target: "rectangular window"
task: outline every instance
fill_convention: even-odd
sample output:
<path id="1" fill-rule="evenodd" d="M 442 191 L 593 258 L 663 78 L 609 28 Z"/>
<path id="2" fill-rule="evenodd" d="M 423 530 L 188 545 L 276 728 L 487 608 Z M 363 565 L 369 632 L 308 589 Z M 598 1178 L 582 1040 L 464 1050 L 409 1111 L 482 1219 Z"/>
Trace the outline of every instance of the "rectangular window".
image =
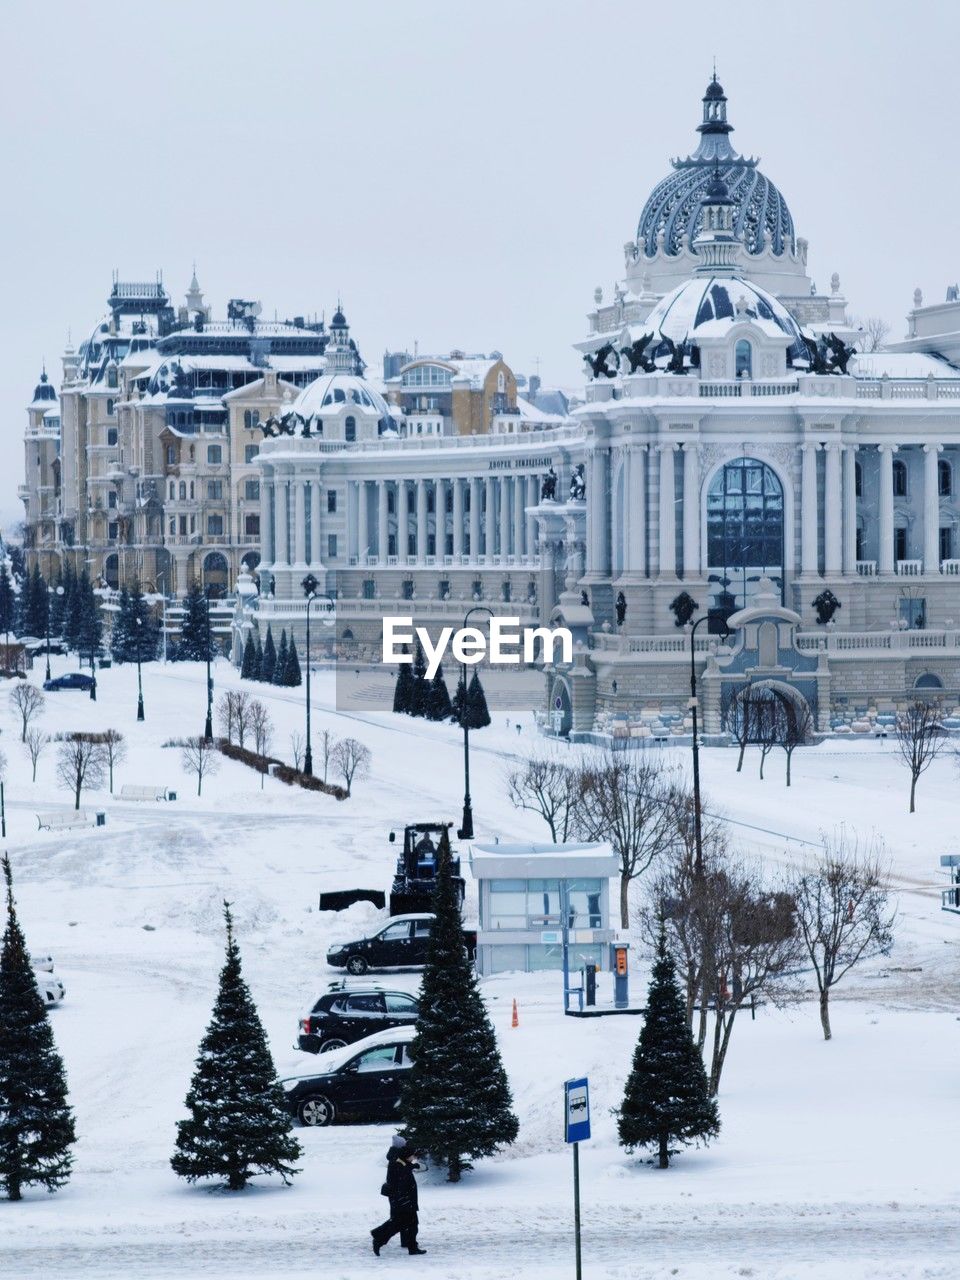
<path id="1" fill-rule="evenodd" d="M 258 455 L 259 451 L 259 445 L 246 445 L 244 449 L 244 459 L 245 463 L 250 464 L 254 462 Z"/>
<path id="2" fill-rule="evenodd" d="M 897 527 L 894 531 L 894 558 L 896 562 L 902 561 L 907 559 L 907 531 L 905 527 Z"/>
<path id="3" fill-rule="evenodd" d="M 450 593 L 450 580 L 440 580 L 438 586 L 438 595 L 440 599 L 444 599 L 448 597 Z"/>
<path id="4" fill-rule="evenodd" d="M 207 498 L 210 500 L 221 501 L 223 496 L 223 482 L 219 480 L 212 480 L 207 482 Z"/>
<path id="5" fill-rule="evenodd" d="M 212 465 L 216 465 L 222 463 L 222 446 L 218 445 L 209 445 L 207 448 L 207 462 Z"/>
<path id="6" fill-rule="evenodd" d="M 337 490 L 327 490 L 327 513 L 335 513 L 337 510 Z"/>
<path id="7" fill-rule="evenodd" d="M 948 560 L 953 558 L 953 528 L 949 527 L 941 527 L 939 531 L 939 547 L 941 560 Z"/>
<path id="8" fill-rule="evenodd" d="M 413 581 L 408 579 L 402 582 L 402 598 L 405 600 L 413 600 L 414 586 Z"/>
<path id="9" fill-rule="evenodd" d="M 207 520 L 207 533 L 210 535 L 223 535 L 223 519 L 222 515 L 216 514 L 210 514 Z"/>
<path id="10" fill-rule="evenodd" d="M 337 557 L 337 535 L 332 533 L 328 535 L 328 557 L 332 559 Z"/>
<path id="11" fill-rule="evenodd" d="M 116 446 L 118 442 L 118 432 L 116 427 L 110 427 L 107 431 L 107 442 L 108 446 Z"/>
<path id="12" fill-rule="evenodd" d="M 918 630 L 924 629 L 926 616 L 925 599 L 921 598 L 902 598 L 899 602 L 899 618 L 906 623 L 909 629 Z"/>
<path id="13" fill-rule="evenodd" d="M 433 534 L 427 534 L 427 550 L 426 554 L 430 556 L 436 556 L 436 536 Z"/>
<path id="14" fill-rule="evenodd" d="M 257 480 L 249 479 L 245 481 L 244 492 L 244 497 L 249 500 L 259 500 L 260 496 L 260 482 Z"/>
<path id="15" fill-rule="evenodd" d="M 179 531 L 181 536 L 185 536 L 187 533 L 187 518 L 184 514 L 179 517 Z"/>
<path id="16" fill-rule="evenodd" d="M 363 599 L 367 600 L 371 600 L 375 599 L 375 581 L 371 579 L 364 580 L 362 585 Z"/>
<path id="17" fill-rule="evenodd" d="M 173 444 L 166 447 L 166 459 L 167 465 L 175 465 L 177 461 L 176 448 Z"/>
<path id="18" fill-rule="evenodd" d="M 117 494 L 115 490 L 110 490 L 108 494 L 108 507 L 114 510 L 117 506 Z"/>
<path id="19" fill-rule="evenodd" d="M 244 519 L 244 531 L 247 536 L 259 536 L 260 532 L 260 517 L 257 515 L 247 515 Z"/>
<path id="20" fill-rule="evenodd" d="M 118 525 L 115 521 L 108 524 L 108 539 L 112 541 L 117 539 L 118 535 Z"/>

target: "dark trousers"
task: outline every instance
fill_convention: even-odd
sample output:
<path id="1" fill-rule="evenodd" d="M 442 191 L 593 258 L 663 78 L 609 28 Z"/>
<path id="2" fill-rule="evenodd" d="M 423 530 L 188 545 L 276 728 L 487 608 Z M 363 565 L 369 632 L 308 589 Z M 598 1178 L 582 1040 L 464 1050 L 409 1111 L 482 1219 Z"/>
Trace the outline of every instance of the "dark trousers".
<path id="1" fill-rule="evenodd" d="M 418 1218 L 417 1210 L 403 1210 L 391 1208 L 390 1218 L 373 1230 L 372 1235 L 379 1246 L 386 1244 L 393 1236 L 399 1232 L 401 1246 L 410 1250 L 417 1248 Z"/>

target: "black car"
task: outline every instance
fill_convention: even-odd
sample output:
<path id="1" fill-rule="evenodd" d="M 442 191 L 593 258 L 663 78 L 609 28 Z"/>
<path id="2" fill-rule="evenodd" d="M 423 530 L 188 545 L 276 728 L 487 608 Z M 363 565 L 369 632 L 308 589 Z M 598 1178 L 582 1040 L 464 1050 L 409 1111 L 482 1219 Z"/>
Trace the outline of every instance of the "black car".
<path id="1" fill-rule="evenodd" d="M 335 988 L 319 998 L 308 1015 L 301 1019 L 297 1047 L 311 1053 L 326 1052 L 344 1047 L 377 1032 L 414 1024 L 418 1016 L 419 1008 L 415 997 L 407 993 L 367 987 L 346 990 L 338 983 Z"/>
<path id="2" fill-rule="evenodd" d="M 81 672 L 73 672 L 44 682 L 43 687 L 45 691 L 58 691 L 66 689 L 72 689 L 89 691 L 94 683 L 92 677 Z"/>
<path id="3" fill-rule="evenodd" d="M 431 914 L 414 914 L 393 918 L 376 933 L 367 938 L 330 947 L 327 954 L 327 963 L 335 967 L 345 967 L 349 973 L 358 976 L 365 974 L 370 968 L 382 968 L 420 966 L 425 965 L 435 917 Z"/>
<path id="4" fill-rule="evenodd" d="M 387 1121 L 394 1118 L 399 1106 L 402 1085 L 412 1064 L 408 1047 L 415 1033 L 413 1026 L 377 1033 L 349 1049 L 342 1049 L 323 1056 L 322 1062 L 330 1068 L 323 1073 L 294 1075 L 281 1079 L 287 1110 L 305 1126 L 326 1126 L 341 1120 Z"/>

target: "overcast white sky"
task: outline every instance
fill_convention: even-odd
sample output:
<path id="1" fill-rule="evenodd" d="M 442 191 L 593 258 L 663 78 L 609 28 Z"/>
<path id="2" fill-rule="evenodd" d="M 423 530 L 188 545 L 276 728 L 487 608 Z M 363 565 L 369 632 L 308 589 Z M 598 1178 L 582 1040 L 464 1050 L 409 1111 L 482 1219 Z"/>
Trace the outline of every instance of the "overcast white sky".
<path id="1" fill-rule="evenodd" d="M 580 369 L 569 343 L 581 336 L 596 284 L 612 289 L 647 195 L 674 156 L 694 149 L 703 90 L 715 55 L 738 151 L 756 156 L 785 196 L 810 250 L 810 273 L 822 288 L 836 269 L 855 315 L 884 315 L 898 337 L 916 285 L 934 300 L 960 275 L 956 85 L 960 8 L 953 0 L 693 3 L 662 9 L 632 0 L 489 0 L 472 3 L 206 0 L 137 5 L 57 3 L 7 8 L 0 87 L 6 148 L 1 216 L 4 255 L 0 395 L 0 519 L 18 519 L 24 412 L 44 358 L 57 379 L 68 327 L 78 341 L 103 313 L 114 267 L 125 280 L 152 279 L 158 268 L 178 304 L 196 259 L 200 282 L 219 315 L 231 296 L 261 299 L 266 315 L 332 310 L 339 292 L 361 352 L 375 369 L 384 348 L 500 350 L 515 369 L 573 385 Z"/>

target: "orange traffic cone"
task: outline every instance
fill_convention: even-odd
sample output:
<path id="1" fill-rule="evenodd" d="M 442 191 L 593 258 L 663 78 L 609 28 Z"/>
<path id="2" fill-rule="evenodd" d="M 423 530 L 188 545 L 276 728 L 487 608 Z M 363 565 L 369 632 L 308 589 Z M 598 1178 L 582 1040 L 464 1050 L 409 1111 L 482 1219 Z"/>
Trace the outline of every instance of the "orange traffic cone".
<path id="1" fill-rule="evenodd" d="M 512 1012 L 511 1027 L 516 1028 L 519 1026 L 518 1004 L 516 998 L 514 998 L 512 1004 Z"/>

